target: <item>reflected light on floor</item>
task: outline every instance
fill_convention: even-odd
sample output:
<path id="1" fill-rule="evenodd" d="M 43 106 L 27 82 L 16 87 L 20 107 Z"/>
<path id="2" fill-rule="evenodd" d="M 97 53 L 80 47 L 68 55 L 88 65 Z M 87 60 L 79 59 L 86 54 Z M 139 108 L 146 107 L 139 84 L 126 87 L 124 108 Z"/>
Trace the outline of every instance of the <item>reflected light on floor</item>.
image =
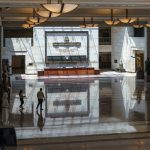
<path id="1" fill-rule="evenodd" d="M 32 150 L 32 148 L 30 147 L 23 147 L 23 150 Z"/>
<path id="2" fill-rule="evenodd" d="M 143 150 L 144 141 L 142 140 L 140 140 L 136 142 L 136 144 L 138 148 L 138 150 Z"/>

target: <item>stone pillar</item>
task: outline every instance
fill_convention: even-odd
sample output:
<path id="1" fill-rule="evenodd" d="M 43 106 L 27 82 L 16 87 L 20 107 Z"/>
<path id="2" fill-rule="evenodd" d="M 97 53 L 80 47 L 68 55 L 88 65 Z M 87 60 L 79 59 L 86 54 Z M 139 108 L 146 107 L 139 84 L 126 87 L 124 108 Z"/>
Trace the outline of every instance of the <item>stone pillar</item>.
<path id="1" fill-rule="evenodd" d="M 146 105 L 147 106 L 146 109 L 147 107 L 146 111 L 147 109 L 146 114 L 146 121 L 149 122 L 150 118 L 150 96 L 149 89 L 148 85 L 150 85 L 146 83 L 146 88 L 145 97 Z M 148 27 L 147 30 L 147 58 L 150 58 L 150 30 Z M 148 82 L 150 81 L 148 75 L 146 78 L 147 83 Z"/>
<path id="2" fill-rule="evenodd" d="M 146 90 L 145 95 L 146 107 L 147 105 L 146 109 L 147 107 L 146 111 L 147 109 L 146 114 L 146 119 L 148 123 L 150 119 L 150 99 L 149 86 L 147 85 L 150 85 L 146 83 Z M 147 30 L 147 58 L 150 58 L 150 30 L 148 27 Z M 147 75 L 146 80 L 148 83 L 150 80 L 148 79 L 150 79 Z"/>
<path id="3" fill-rule="evenodd" d="M 147 55 L 147 58 L 145 59 L 150 58 L 150 29 L 148 27 L 146 31 L 147 35 L 146 33 L 147 39 L 147 53 L 146 51 Z M 146 81 L 149 82 L 150 82 L 150 77 L 149 74 L 148 76 L 146 72 Z M 149 66 L 149 65 L 148 64 L 148 66 Z"/>
<path id="4" fill-rule="evenodd" d="M 150 58 L 150 28 L 147 28 L 147 57 Z"/>
<path id="5" fill-rule="evenodd" d="M 1 19 L 0 21 L 0 88 L 1 86 L 0 91 L 0 114 L 3 114 L 2 113 L 2 48 L 3 34 L 3 30 L 1 22 Z M 0 115 L 0 122 L 2 120 L 2 116 Z"/>
<path id="6" fill-rule="evenodd" d="M 2 40 L 3 42 L 2 37 L 2 29 L 3 31 L 2 26 L 0 26 L 0 84 L 2 84 Z"/>

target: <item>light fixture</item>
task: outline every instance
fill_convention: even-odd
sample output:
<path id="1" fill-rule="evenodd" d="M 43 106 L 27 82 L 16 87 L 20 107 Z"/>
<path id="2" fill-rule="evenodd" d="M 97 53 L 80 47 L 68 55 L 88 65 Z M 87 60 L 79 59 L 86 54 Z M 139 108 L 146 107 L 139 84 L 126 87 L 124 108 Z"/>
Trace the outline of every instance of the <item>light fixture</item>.
<path id="1" fill-rule="evenodd" d="M 91 17 L 91 23 L 86 24 L 85 21 L 85 16 L 83 19 L 83 24 L 79 25 L 81 29 L 82 28 L 93 27 L 98 27 L 99 25 L 100 24 L 95 24 L 93 20 L 93 17 Z"/>
<path id="2" fill-rule="evenodd" d="M 145 24 L 146 27 L 150 27 L 150 24 Z"/>
<path id="3" fill-rule="evenodd" d="M 128 15 L 128 9 L 126 9 L 126 16 L 127 17 L 118 19 L 123 23 L 132 23 L 136 21 L 136 18 L 129 18 Z"/>
<path id="4" fill-rule="evenodd" d="M 45 4 L 41 4 L 42 6 L 43 7 L 47 10 L 54 13 L 67 13 L 77 8 L 78 6 L 78 4 L 75 4 L 63 3 L 62 0 L 58 0 L 58 3 L 53 3 L 52 5 L 51 0 L 47 0 L 47 3 Z"/>
<path id="5" fill-rule="evenodd" d="M 26 23 L 32 25 L 36 25 L 36 24 L 28 20 L 28 17 L 26 20 Z"/>
<path id="6" fill-rule="evenodd" d="M 136 24 L 133 25 L 134 28 L 141 28 L 145 26 L 142 24 L 141 25 L 138 17 L 137 20 Z"/>
<path id="7" fill-rule="evenodd" d="M 86 27 L 98 27 L 99 25 L 94 23 L 93 18 L 92 16 L 91 18 L 91 23 L 87 24 L 86 23 Z"/>
<path id="8" fill-rule="evenodd" d="M 47 18 L 33 17 L 29 17 L 29 19 L 28 17 L 26 21 L 31 24 L 31 23 L 35 24 L 39 24 L 44 22 L 47 21 Z"/>
<path id="9" fill-rule="evenodd" d="M 82 28 L 86 28 L 85 17 L 83 19 L 83 24 L 79 25 L 81 29 Z"/>
<path id="10" fill-rule="evenodd" d="M 111 9 L 111 20 L 107 20 L 104 22 L 108 25 L 116 25 L 121 21 L 117 20 L 114 20 L 113 17 L 113 9 Z"/>
<path id="11" fill-rule="evenodd" d="M 150 27 L 150 22 L 147 22 L 148 23 L 144 25 L 147 27 Z"/>
<path id="12" fill-rule="evenodd" d="M 35 14 L 35 9 L 33 7 L 33 17 L 28 17 L 26 21 L 30 24 L 33 24 L 31 23 L 35 24 L 39 24 L 44 22 L 47 21 L 47 18 L 45 18 L 37 17 Z"/>
<path id="13" fill-rule="evenodd" d="M 25 23 L 27 24 L 22 24 L 22 27 L 27 29 L 30 28 L 34 27 L 34 25 L 29 24 Z"/>
<path id="14" fill-rule="evenodd" d="M 58 13 L 53 13 L 47 10 L 43 10 L 37 9 L 35 10 L 36 14 L 37 14 L 41 17 L 47 18 L 51 18 L 60 16 L 62 14 Z"/>
<path id="15" fill-rule="evenodd" d="M 29 17 L 26 19 L 26 23 L 21 25 L 23 26 L 21 27 L 26 28 L 30 28 L 34 27 L 34 26 L 44 22 L 48 20 L 48 18 L 41 17 L 37 17 L 35 14 L 35 10 L 33 7 L 33 17 Z"/>

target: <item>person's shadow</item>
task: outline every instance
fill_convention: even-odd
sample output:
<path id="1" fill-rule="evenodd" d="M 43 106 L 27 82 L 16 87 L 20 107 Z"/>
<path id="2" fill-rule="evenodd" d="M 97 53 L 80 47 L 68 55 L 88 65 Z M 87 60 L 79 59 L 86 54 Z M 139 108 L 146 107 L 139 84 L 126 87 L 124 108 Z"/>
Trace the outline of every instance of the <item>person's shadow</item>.
<path id="1" fill-rule="evenodd" d="M 42 110 L 40 110 L 40 115 L 38 111 L 36 112 L 38 116 L 37 126 L 39 127 L 40 131 L 42 131 L 45 124 L 45 120 L 42 115 Z"/>

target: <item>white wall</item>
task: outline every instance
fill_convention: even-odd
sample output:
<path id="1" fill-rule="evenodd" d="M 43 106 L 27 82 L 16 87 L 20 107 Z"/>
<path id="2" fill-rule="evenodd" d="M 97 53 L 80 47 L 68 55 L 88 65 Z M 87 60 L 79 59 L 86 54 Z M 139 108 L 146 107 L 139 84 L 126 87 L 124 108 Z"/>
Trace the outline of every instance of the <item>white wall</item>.
<path id="1" fill-rule="evenodd" d="M 119 67 L 119 63 L 121 63 L 122 61 L 124 69 L 129 72 L 135 72 L 135 58 L 133 58 L 135 55 L 135 49 L 139 50 L 144 52 L 144 55 L 146 55 L 147 46 L 146 45 L 146 36 L 144 37 L 133 37 L 133 28 L 131 27 L 112 27 L 112 62 L 112 69 L 115 69 Z M 117 60 L 117 63 L 114 62 L 114 60 Z"/>
<path id="2" fill-rule="evenodd" d="M 38 70 L 42 70 L 45 67 L 49 67 L 45 65 L 45 32 L 48 31 L 88 31 L 89 37 L 89 67 L 93 67 L 96 69 L 98 69 L 99 57 L 99 53 L 98 34 L 98 28 L 87 28 L 83 29 L 78 27 L 35 27 L 33 30 L 33 46 L 31 46 L 31 38 L 12 38 L 6 39 L 6 47 L 3 48 L 3 58 L 8 59 L 11 65 L 11 56 L 14 55 L 25 55 L 26 62 L 24 63 L 26 64 L 25 69 L 26 67 L 25 73 L 28 74 L 36 74 Z M 34 64 L 31 66 L 28 64 L 30 63 Z M 81 44 L 83 44 L 81 40 Z"/>
<path id="3" fill-rule="evenodd" d="M 99 52 L 112 52 L 112 45 L 99 45 Z"/>
<path id="4" fill-rule="evenodd" d="M 112 37 L 112 45 L 104 46 L 103 45 L 99 46 L 98 39 L 98 28 L 87 28 L 83 29 L 78 27 L 35 27 L 33 30 L 33 47 L 31 44 L 31 38 L 12 38 L 6 39 L 6 47 L 3 48 L 3 58 L 8 59 L 11 65 L 11 56 L 14 55 L 25 55 L 26 60 L 25 65 L 26 63 L 26 68 L 25 73 L 28 74 L 36 74 L 38 70 L 42 70 L 45 67 L 51 67 L 50 65 L 46 66 L 45 61 L 45 32 L 48 31 L 87 31 L 89 34 L 89 67 L 93 67 L 98 70 L 99 58 L 99 52 L 110 52 L 112 51 L 111 55 L 111 59 L 112 69 L 116 69 L 119 67 L 119 63 L 123 62 L 123 66 L 127 72 L 135 72 L 135 59 L 133 58 L 135 55 L 135 50 L 140 50 L 144 52 L 144 57 L 146 60 L 147 56 L 146 36 L 144 37 L 133 37 L 133 28 L 131 27 L 112 27 L 111 33 Z M 84 44 L 85 45 L 84 41 L 79 41 Z M 117 63 L 114 62 L 114 60 L 117 60 Z M 32 63 L 33 65 L 29 65 L 29 63 Z M 79 51 L 79 53 L 81 53 L 82 54 L 83 53 Z M 59 65 L 55 67 L 60 67 Z"/>

